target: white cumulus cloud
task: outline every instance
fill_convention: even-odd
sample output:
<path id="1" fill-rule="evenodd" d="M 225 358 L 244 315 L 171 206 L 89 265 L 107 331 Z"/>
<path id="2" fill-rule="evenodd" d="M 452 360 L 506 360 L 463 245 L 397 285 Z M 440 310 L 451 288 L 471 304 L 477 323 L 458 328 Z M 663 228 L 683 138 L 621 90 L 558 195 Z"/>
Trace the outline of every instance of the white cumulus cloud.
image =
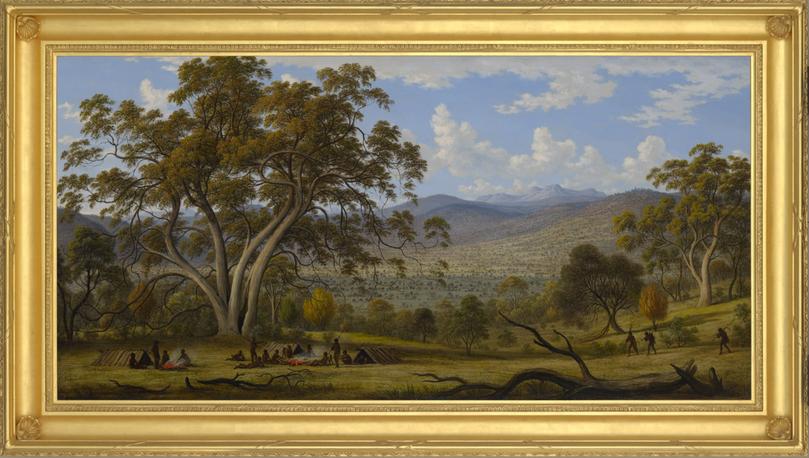
<path id="1" fill-rule="evenodd" d="M 158 109 L 165 113 L 166 112 L 170 111 L 170 103 L 168 100 L 169 93 L 174 92 L 170 89 L 159 89 L 154 87 L 151 81 L 147 78 L 142 80 L 139 87 L 141 99 L 142 99 L 143 105 L 146 109 Z"/>
<path id="2" fill-rule="evenodd" d="M 494 109 L 503 114 L 513 114 L 525 111 L 534 111 L 541 108 L 545 112 L 555 109 L 565 109 L 580 101 L 591 104 L 612 96 L 617 84 L 613 81 L 606 81 L 601 75 L 591 70 L 577 71 L 564 70 L 549 72 L 550 79 L 549 90 L 536 94 L 524 93 L 517 99 L 508 104 L 497 105 Z"/>
<path id="3" fill-rule="evenodd" d="M 160 57 L 156 60 L 164 64 L 160 68 L 171 73 L 176 73 L 178 70 L 180 65 L 185 62 L 192 59 L 194 57 L 182 56 L 172 56 L 168 57 Z"/>
<path id="4" fill-rule="evenodd" d="M 58 144 L 63 145 L 69 145 L 76 141 L 80 140 L 79 138 L 69 135 L 65 135 L 58 138 Z"/>
<path id="5" fill-rule="evenodd" d="M 649 135 L 637 145 L 636 150 L 617 161 L 608 161 L 594 145 L 579 146 L 572 138 L 556 138 L 548 127 L 541 126 L 534 129 L 529 153 L 512 153 L 481 137 L 469 122 L 455 120 L 446 105 L 441 104 L 436 107 L 432 120 L 435 148 L 427 157 L 433 167 L 445 167 L 454 176 L 471 180 L 457 188 L 461 193 L 472 196 L 504 192 L 521 193 L 531 186 L 541 183 L 557 182 L 571 188 L 594 188 L 607 192 L 615 192 L 632 188 L 651 186 L 645 178 L 650 169 L 673 157 L 661 137 Z M 512 186 L 503 185 L 504 181 Z"/>
<path id="6" fill-rule="evenodd" d="M 508 157 L 506 150 L 496 147 L 489 141 L 479 139 L 477 133 L 468 122 L 456 122 L 446 105 L 440 104 L 435 109 L 431 120 L 436 148 L 431 155 L 432 161 L 438 165 L 446 167 L 453 176 L 465 176 L 482 172 L 480 167 L 490 164 L 507 161 Z"/>
<path id="7" fill-rule="evenodd" d="M 296 77 L 289 73 L 284 73 L 280 75 L 279 79 L 282 81 L 291 83 L 295 83 L 300 82 L 300 79 L 296 78 Z"/>
<path id="8" fill-rule="evenodd" d="M 80 112 L 71 102 L 66 101 L 56 107 L 62 114 L 62 119 L 69 120 L 80 121 Z"/>
<path id="9" fill-rule="evenodd" d="M 651 56 L 639 57 L 568 57 L 558 56 L 524 57 L 517 56 L 479 57 L 446 56 L 442 57 L 358 56 L 348 58 L 341 56 L 290 57 L 276 56 L 265 59 L 269 65 L 284 65 L 317 70 L 326 67 L 338 67 L 348 61 L 373 66 L 379 79 L 384 80 L 396 79 L 406 84 L 434 90 L 451 87 L 455 81 L 476 77 L 512 75 L 526 81 L 535 81 L 543 85 L 541 90 L 520 92 L 510 99 L 494 105 L 494 109 L 503 114 L 513 114 L 538 110 L 548 111 L 565 109 L 580 103 L 593 104 L 612 97 L 618 87 L 617 77 L 635 76 L 656 77 L 663 75 L 673 75 L 683 81 L 657 87 L 648 92 L 650 102 L 634 108 L 627 107 L 625 113 L 618 113 L 621 119 L 645 127 L 652 127 L 665 122 L 688 124 L 696 122 L 695 109 L 713 100 L 736 94 L 749 87 L 749 66 L 740 64 L 736 58 Z M 179 65 L 191 57 L 160 57 L 164 70 L 176 72 Z M 292 81 L 293 75 L 284 72 L 279 78 Z"/>

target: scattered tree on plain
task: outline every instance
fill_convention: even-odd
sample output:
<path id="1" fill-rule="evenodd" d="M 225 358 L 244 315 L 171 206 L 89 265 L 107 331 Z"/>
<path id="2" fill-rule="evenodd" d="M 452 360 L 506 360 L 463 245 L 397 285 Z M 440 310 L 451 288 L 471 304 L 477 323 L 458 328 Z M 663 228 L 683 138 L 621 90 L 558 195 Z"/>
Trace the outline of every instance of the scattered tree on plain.
<path id="1" fill-rule="evenodd" d="M 604 255 L 594 245 L 582 244 L 571 250 L 568 263 L 562 267 L 555 297 L 555 301 L 561 312 L 568 321 L 580 322 L 582 316 L 604 312 L 606 316 L 606 323 L 598 336 L 604 336 L 610 329 L 621 334 L 625 332 L 617 320 L 618 313 L 636 306 L 638 295 L 642 286 L 641 278 L 643 274 L 642 266 L 630 260 L 622 254 Z"/>
<path id="2" fill-rule="evenodd" d="M 455 337 L 463 343 L 467 355 L 471 355 L 472 348 L 482 340 L 489 337 L 488 330 L 488 322 L 484 308 L 484 304 L 475 296 L 471 295 L 463 298 L 455 312 L 453 323 L 453 332 Z"/>
<path id="3" fill-rule="evenodd" d="M 527 297 L 529 290 L 528 284 L 521 278 L 517 276 L 509 276 L 502 281 L 497 287 L 496 291 L 498 295 L 504 302 L 506 308 L 506 312 L 509 313 L 516 311 Z"/>
<path id="4" fill-rule="evenodd" d="M 414 312 L 414 329 L 420 337 L 422 342 L 426 342 L 428 338 L 436 335 L 438 331 L 436 324 L 436 317 L 432 310 L 428 308 L 423 307 L 421 308 L 417 308 Z"/>
<path id="5" fill-rule="evenodd" d="M 381 298 L 377 298 L 370 301 L 367 306 L 367 312 L 366 314 L 368 331 L 377 335 L 390 336 L 394 334 L 396 312 L 393 304 Z"/>

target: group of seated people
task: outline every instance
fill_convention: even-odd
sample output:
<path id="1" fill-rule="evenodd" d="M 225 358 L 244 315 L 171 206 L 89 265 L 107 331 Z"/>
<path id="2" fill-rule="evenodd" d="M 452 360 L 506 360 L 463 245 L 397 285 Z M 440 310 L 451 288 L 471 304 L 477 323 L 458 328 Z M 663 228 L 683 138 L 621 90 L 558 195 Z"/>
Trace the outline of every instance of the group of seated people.
<path id="1" fill-rule="evenodd" d="M 159 352 L 154 352 L 151 357 L 145 350 L 141 352 L 141 357 L 138 359 L 135 352 L 131 352 L 129 356 L 128 363 L 129 368 L 134 369 L 146 369 L 152 367 L 156 369 L 175 370 L 183 369 L 192 366 L 191 360 L 185 349 L 181 349 L 178 357 L 174 359 L 171 358 L 167 350 L 163 350 L 162 357 Z"/>
<path id="2" fill-rule="evenodd" d="M 339 362 L 345 365 L 349 365 L 353 364 L 353 360 L 346 350 L 342 350 L 342 354 L 338 356 L 330 352 L 324 352 L 322 357 L 319 359 L 310 363 L 310 365 L 315 366 L 327 366 L 336 365 L 337 361 L 335 360 L 339 357 Z"/>
<path id="3" fill-rule="evenodd" d="M 301 344 L 298 343 L 294 345 L 290 344 L 282 346 L 280 350 L 276 348 L 271 355 L 265 347 L 260 357 L 256 352 L 255 358 L 251 350 L 251 360 L 247 363 L 247 359 L 242 349 L 230 356 L 227 360 L 243 362 L 233 368 L 240 369 L 263 367 L 267 365 L 286 365 L 299 366 L 303 365 L 320 366 L 336 365 L 337 361 L 337 357 L 342 364 L 350 365 L 353 361 L 347 350 L 343 350 L 341 354 L 334 354 L 334 352 L 323 352 L 322 357 L 318 358 L 314 352 L 311 344 L 306 345 L 305 351 Z"/>
<path id="4" fill-rule="evenodd" d="M 275 349 L 271 356 L 269 352 L 265 347 L 260 357 L 255 348 L 256 344 L 251 341 L 251 355 L 250 362 L 239 363 L 234 368 L 249 368 L 264 367 L 265 365 L 282 364 L 288 364 L 289 361 L 296 357 L 304 358 L 314 356 L 313 350 L 311 345 L 307 345 L 305 352 L 303 348 L 299 343 L 294 346 L 291 344 L 284 345 L 281 350 Z M 234 361 L 248 361 L 243 352 L 244 351 L 240 350 L 231 356 L 227 360 Z"/>

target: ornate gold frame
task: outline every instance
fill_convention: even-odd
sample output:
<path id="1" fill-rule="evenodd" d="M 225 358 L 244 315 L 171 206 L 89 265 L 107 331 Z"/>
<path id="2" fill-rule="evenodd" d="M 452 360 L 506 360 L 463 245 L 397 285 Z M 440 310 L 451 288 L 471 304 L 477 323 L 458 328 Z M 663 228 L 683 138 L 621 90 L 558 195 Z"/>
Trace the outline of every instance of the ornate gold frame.
<path id="1" fill-rule="evenodd" d="M 2 106 L 6 122 L 0 134 L 0 232 L 3 242 L 0 254 L 0 314 L 4 332 L 0 340 L 3 453 L 15 454 L 502 455 L 588 454 L 805 454 L 807 426 L 806 191 L 806 10 L 798 0 L 616 0 L 597 2 L 586 0 L 296 0 L 119 0 L 111 3 L 91 0 L 0 0 Z M 660 54 L 745 55 L 751 58 L 754 228 L 754 298 L 756 345 L 753 354 L 753 398 L 743 402 L 599 402 L 595 403 L 491 402 L 418 403 L 406 402 L 274 402 L 140 403 L 66 402 L 55 399 L 53 315 L 55 190 L 55 56 L 72 54 L 129 55 L 173 53 L 217 54 Z"/>

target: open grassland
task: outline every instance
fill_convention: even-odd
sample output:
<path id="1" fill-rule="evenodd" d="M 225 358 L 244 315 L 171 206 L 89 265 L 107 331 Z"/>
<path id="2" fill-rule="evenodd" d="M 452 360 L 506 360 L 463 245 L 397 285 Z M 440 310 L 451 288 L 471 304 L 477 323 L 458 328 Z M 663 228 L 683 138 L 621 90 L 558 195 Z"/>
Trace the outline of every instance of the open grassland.
<path id="1" fill-rule="evenodd" d="M 330 399 L 348 400 L 359 399 L 430 399 L 446 387 L 426 382 L 414 373 L 431 372 L 440 375 L 457 375 L 472 381 L 500 384 L 516 372 L 539 367 L 577 375 L 577 368 L 572 361 L 533 346 L 526 332 L 515 330 L 519 342 L 508 348 L 498 348 L 493 340 L 486 341 L 469 357 L 461 349 L 434 343 L 424 343 L 356 333 L 340 333 L 342 346 L 353 353 L 362 346 L 382 346 L 396 349 L 403 359 L 401 364 L 328 367 L 308 367 L 299 384 L 290 386 L 282 379 L 275 380 L 269 389 L 251 390 L 228 386 L 205 386 L 198 381 L 219 378 L 230 378 L 242 373 L 239 379 L 264 384 L 270 375 L 276 376 L 298 368 L 275 366 L 253 369 L 234 369 L 236 363 L 225 359 L 240 349 L 247 353 L 247 342 L 240 338 L 162 339 L 161 347 L 173 352 L 185 347 L 195 366 L 182 371 L 91 366 L 101 350 L 110 348 L 149 349 L 151 340 L 120 342 L 87 342 L 60 346 L 58 353 L 58 391 L 60 399 L 158 399 L 163 400 L 228 399 L 307 400 Z M 646 356 L 644 343 L 639 340 L 642 355 L 629 357 L 622 350 L 625 336 L 612 334 L 592 341 L 593 333 L 600 323 L 584 329 L 572 329 L 565 331 L 597 377 L 620 379 L 651 373 L 673 373 L 670 364 L 682 365 L 693 358 L 699 367 L 697 377 L 704 378 L 709 368 L 714 366 L 727 388 L 723 398 L 748 399 L 751 394 L 751 354 L 749 348 L 730 343 L 735 352 L 719 356 L 716 328 L 732 326 L 735 306 L 743 299 L 702 308 L 694 308 L 689 302 L 672 304 L 668 319 L 658 325 L 658 355 Z M 682 347 L 666 348 L 660 337 L 674 317 L 680 317 L 697 330 L 694 342 Z M 539 399 L 556 395 L 550 387 L 527 385 L 513 394 L 515 398 Z M 301 343 L 313 343 L 316 352 L 324 351 L 329 334 L 311 332 Z M 623 325 L 637 330 L 644 329 L 649 325 L 638 315 L 626 314 L 620 318 Z M 116 387 L 111 380 L 152 390 L 170 387 L 158 394 Z M 689 399 L 694 395 L 686 388 L 659 399 Z M 603 350 L 608 343 L 619 350 L 606 355 Z M 189 389 L 184 382 L 187 376 L 194 389 Z"/>

